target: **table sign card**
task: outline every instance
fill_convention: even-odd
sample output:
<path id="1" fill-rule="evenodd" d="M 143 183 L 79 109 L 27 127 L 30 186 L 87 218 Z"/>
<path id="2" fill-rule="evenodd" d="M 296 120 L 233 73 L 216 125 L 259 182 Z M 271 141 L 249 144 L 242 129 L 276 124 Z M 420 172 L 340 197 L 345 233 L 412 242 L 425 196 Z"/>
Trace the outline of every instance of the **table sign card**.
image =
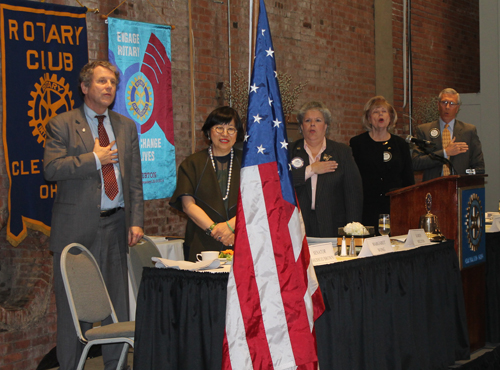
<path id="1" fill-rule="evenodd" d="M 309 244 L 309 250 L 313 266 L 316 266 L 328 264 L 336 262 L 333 245 L 330 241 L 326 243 L 321 243 Z"/>
<path id="2" fill-rule="evenodd" d="M 431 243 L 424 230 L 425 229 L 410 229 L 406 240 L 404 246 L 405 249 L 416 248 L 425 245 L 427 245 Z"/>
<path id="3" fill-rule="evenodd" d="M 359 257 L 366 257 L 380 255 L 393 252 L 393 248 L 392 248 L 389 236 L 385 235 L 386 236 L 380 236 L 376 237 L 368 238 L 364 240 L 363 246 L 358 256 Z"/>
<path id="4" fill-rule="evenodd" d="M 493 218 L 491 227 L 489 228 L 489 232 L 496 232 L 500 231 L 500 217 L 498 216 L 494 216 Z"/>
<path id="5" fill-rule="evenodd" d="M 486 212 L 485 215 L 486 222 L 490 222 L 496 217 L 500 217 L 500 212 Z"/>
<path id="6" fill-rule="evenodd" d="M 155 257 L 151 257 L 151 259 L 155 264 L 155 268 L 170 268 L 184 270 L 192 271 L 196 271 L 214 269 L 218 268 L 221 264 L 220 260 L 217 258 L 213 260 L 205 261 L 192 262 L 188 261 L 183 261 L 171 260 L 163 258 Z"/>

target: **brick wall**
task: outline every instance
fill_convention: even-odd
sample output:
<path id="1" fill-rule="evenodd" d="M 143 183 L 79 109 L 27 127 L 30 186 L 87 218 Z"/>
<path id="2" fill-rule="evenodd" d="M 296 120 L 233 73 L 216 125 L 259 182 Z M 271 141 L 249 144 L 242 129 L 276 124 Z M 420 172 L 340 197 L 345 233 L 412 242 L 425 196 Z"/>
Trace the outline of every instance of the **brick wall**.
<path id="1" fill-rule="evenodd" d="M 479 6 L 478 1 L 460 0 L 452 1 L 448 0 L 438 1 L 412 0 L 411 44 L 413 59 L 413 110 L 418 109 L 419 100 L 435 96 L 443 89 L 449 87 L 455 88 L 459 93 L 470 93 L 479 92 L 480 88 L 479 71 Z M 402 10 L 403 12 L 402 0 L 394 0 L 393 5 L 393 24 L 394 36 L 393 40 L 394 54 L 394 87 L 395 105 L 401 117 L 400 121 L 408 128 L 408 119 L 401 115 L 403 102 L 402 33 L 403 25 Z M 403 112 L 408 113 L 408 106 Z"/>
<path id="2" fill-rule="evenodd" d="M 278 71 L 290 74 L 294 83 L 309 81 L 296 106 L 313 99 L 324 101 L 332 111 L 333 123 L 330 138 L 347 143 L 350 137 L 362 132 L 361 117 L 363 105 L 375 93 L 374 20 L 373 0 L 290 0 L 266 1 L 266 5 L 272 32 Z M 55 345 L 55 306 L 53 296 L 47 301 L 43 299 L 51 288 L 51 258 L 48 250 L 48 239 L 38 232 L 30 231 L 28 238 L 15 249 L 6 242 L 4 229 L 0 234 L 0 273 L 7 272 L 11 277 L 12 289 L 6 293 L 15 304 L 0 306 L 0 369 L 35 369 L 42 356 Z M 414 98 L 433 96 L 443 88 L 451 86 L 462 92 L 479 92 L 479 43 L 478 0 L 412 0 L 412 43 L 414 60 L 413 73 Z M 221 101 L 220 82 L 227 86 L 229 75 L 227 1 L 193 0 L 192 15 L 195 68 L 195 98 L 196 150 L 206 147 L 207 143 L 199 130 L 205 118 Z M 172 74 L 175 140 L 178 165 L 191 151 L 191 131 L 188 8 L 187 1 L 169 1 L 149 0 L 157 6 L 159 15 L 152 9 L 147 0 L 130 0 L 111 15 L 116 17 L 146 22 L 175 24 L 172 34 Z M 231 5 L 231 70 L 247 76 L 248 56 L 248 1 L 232 0 Z M 145 213 L 146 218 L 145 233 L 153 235 L 184 235 L 185 217 L 168 206 L 168 198 L 146 202 Z M 409 109 L 402 109 L 402 0 L 393 0 L 394 104 L 400 117 L 399 133 L 407 134 L 407 122 L 403 115 Z M 87 18 L 90 59 L 107 59 L 107 27 L 100 15 L 89 13 Z M 2 147 L 0 153 L 0 226 L 5 228 L 8 212 L 7 204 L 8 184 Z M 108 13 L 119 3 L 114 0 L 85 1 L 88 8 L 99 8 L 102 15 Z M 45 0 L 50 3 L 77 5 L 74 0 Z M 0 286 L 0 295 L 9 288 Z"/>

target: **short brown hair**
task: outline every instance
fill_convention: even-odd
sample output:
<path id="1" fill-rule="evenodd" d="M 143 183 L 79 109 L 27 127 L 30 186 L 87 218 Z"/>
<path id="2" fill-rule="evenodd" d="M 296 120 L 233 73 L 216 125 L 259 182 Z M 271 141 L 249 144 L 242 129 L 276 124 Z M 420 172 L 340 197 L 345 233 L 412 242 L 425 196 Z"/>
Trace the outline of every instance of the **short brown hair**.
<path id="1" fill-rule="evenodd" d="M 100 60 L 90 62 L 85 65 L 80 72 L 79 77 L 79 85 L 80 93 L 84 96 L 83 92 L 81 89 L 82 82 L 86 87 L 90 86 L 93 76 L 95 68 L 100 66 L 107 69 L 111 70 L 115 75 L 117 86 L 119 82 L 119 73 L 115 65 L 114 65 L 108 61 Z"/>

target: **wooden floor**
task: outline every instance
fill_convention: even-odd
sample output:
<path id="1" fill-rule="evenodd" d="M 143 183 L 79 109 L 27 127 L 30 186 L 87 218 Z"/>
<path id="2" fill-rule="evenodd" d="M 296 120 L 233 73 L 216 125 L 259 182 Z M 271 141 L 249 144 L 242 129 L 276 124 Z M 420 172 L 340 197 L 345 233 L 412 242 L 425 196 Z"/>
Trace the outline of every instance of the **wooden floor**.
<path id="1" fill-rule="evenodd" d="M 102 361 L 102 356 L 101 356 L 93 358 L 87 359 L 84 369 L 87 370 L 104 370 L 103 359 Z M 129 351 L 128 358 L 128 362 L 127 360 L 128 365 L 132 370 L 133 358 L 133 353 Z M 52 370 L 56 370 L 59 368 L 55 368 L 53 369 L 49 369 Z"/>

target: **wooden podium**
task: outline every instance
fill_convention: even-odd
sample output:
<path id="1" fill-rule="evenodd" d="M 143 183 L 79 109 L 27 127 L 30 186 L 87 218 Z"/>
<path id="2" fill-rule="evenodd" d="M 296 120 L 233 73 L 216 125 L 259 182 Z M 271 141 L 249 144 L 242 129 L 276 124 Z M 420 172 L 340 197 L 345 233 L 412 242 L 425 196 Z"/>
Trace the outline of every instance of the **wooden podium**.
<path id="1" fill-rule="evenodd" d="M 437 216 L 441 232 L 446 238 L 455 240 L 455 247 L 460 263 L 471 351 L 481 348 L 485 343 L 485 319 L 486 315 L 485 302 L 485 233 L 484 206 L 485 202 L 484 189 L 484 178 L 488 175 L 452 175 L 427 181 L 388 193 L 391 200 L 391 235 L 402 235 L 407 234 L 409 229 L 419 229 L 420 216 L 426 215 L 426 195 L 431 194 L 432 198 L 431 213 Z"/>

